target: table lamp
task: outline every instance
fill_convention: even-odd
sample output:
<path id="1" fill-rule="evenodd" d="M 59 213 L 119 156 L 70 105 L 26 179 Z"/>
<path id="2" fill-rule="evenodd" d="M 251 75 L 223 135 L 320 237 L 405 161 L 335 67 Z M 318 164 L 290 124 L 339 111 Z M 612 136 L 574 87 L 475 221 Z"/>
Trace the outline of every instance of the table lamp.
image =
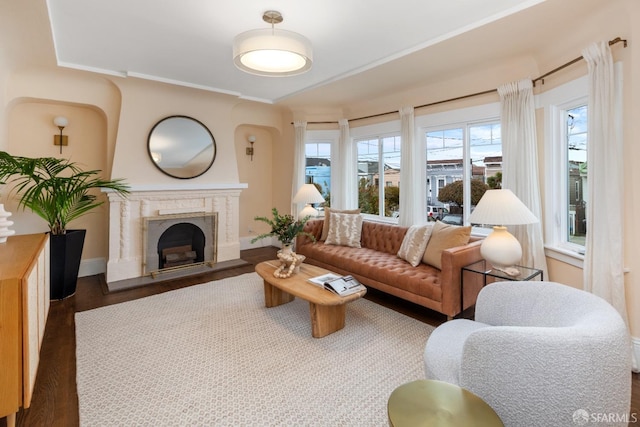
<path id="1" fill-rule="evenodd" d="M 303 218 L 307 216 L 317 217 L 319 213 L 311 204 L 318 203 L 322 203 L 326 201 L 314 184 L 303 184 L 298 191 L 294 197 L 293 202 L 297 204 L 301 203 L 305 203 L 305 207 L 299 212 L 299 218 Z"/>
<path id="2" fill-rule="evenodd" d="M 469 217 L 469 223 L 476 224 L 493 225 L 493 230 L 483 241 L 481 245 L 481 254 L 483 258 L 490 262 L 495 269 L 511 274 L 514 265 L 522 259 L 522 249 L 519 242 L 507 229 L 506 225 L 519 225 L 535 223 L 539 221 L 528 208 L 509 189 L 497 189 L 495 190 L 487 190 Z"/>

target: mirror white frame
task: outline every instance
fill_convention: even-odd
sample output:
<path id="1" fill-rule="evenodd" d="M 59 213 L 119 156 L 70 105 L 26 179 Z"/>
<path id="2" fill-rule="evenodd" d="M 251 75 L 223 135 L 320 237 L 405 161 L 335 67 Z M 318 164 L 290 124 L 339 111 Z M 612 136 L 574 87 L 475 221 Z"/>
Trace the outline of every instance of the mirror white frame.
<path id="1" fill-rule="evenodd" d="M 154 165 L 165 174 L 178 179 L 189 179 L 197 177 L 208 171 L 214 162 L 217 152 L 215 139 L 209 129 L 202 122 L 187 116 L 175 115 L 164 118 L 154 125 L 149 134 L 147 147 L 149 155 Z"/>

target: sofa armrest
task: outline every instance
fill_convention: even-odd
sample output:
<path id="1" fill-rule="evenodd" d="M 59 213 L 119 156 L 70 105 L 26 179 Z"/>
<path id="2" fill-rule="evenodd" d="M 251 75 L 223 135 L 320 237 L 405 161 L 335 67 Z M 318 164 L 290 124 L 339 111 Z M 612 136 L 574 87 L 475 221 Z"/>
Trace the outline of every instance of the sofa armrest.
<path id="1" fill-rule="evenodd" d="M 462 246 L 447 249 L 442 252 L 441 259 L 442 266 L 441 273 L 442 305 L 443 313 L 452 317 L 463 311 L 463 309 L 474 304 L 479 290 L 474 287 L 468 287 L 464 289 L 465 293 L 465 299 L 464 303 L 465 307 L 461 307 L 461 291 L 462 267 L 466 266 L 482 259 L 480 248 L 482 240 L 477 240 Z"/>

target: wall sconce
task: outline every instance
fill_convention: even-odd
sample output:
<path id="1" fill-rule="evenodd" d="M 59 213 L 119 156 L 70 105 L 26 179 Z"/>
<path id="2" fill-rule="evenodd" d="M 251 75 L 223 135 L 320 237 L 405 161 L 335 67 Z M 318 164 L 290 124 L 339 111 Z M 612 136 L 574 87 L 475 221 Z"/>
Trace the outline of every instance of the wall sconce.
<path id="1" fill-rule="evenodd" d="M 62 154 L 62 146 L 68 146 L 68 137 L 62 134 L 63 130 L 68 124 L 68 119 L 62 116 L 54 117 L 53 123 L 58 127 L 60 131 L 60 135 L 54 135 L 54 145 L 60 146 L 60 154 Z"/>
<path id="2" fill-rule="evenodd" d="M 256 139 L 257 138 L 253 135 L 249 135 L 247 139 L 251 146 L 246 148 L 246 155 L 250 155 L 251 156 L 251 160 L 252 162 L 254 151 L 253 144 L 255 143 Z"/>

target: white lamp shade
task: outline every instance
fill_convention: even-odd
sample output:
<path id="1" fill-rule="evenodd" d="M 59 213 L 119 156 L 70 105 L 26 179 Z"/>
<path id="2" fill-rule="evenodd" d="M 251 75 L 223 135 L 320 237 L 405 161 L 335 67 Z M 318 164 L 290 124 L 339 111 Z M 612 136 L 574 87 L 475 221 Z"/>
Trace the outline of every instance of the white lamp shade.
<path id="1" fill-rule="evenodd" d="M 307 204 L 318 203 L 322 203 L 326 201 L 314 184 L 303 184 L 298 191 L 294 197 L 293 202 L 296 203 L 303 203 Z"/>
<path id="2" fill-rule="evenodd" d="M 497 190 L 487 190 L 469 217 L 469 222 L 473 224 L 500 225 L 516 225 L 537 223 L 538 219 L 509 189 L 499 189 Z"/>
<path id="3" fill-rule="evenodd" d="M 296 194 L 293 199 L 293 203 L 299 204 L 304 203 L 307 205 L 299 212 L 299 217 L 302 218 L 306 217 L 306 216 L 317 217 L 319 213 L 316 209 L 311 206 L 312 203 L 321 203 L 326 202 L 324 198 L 320 193 L 317 188 L 314 184 L 303 184 L 300 188 Z"/>
<path id="4" fill-rule="evenodd" d="M 272 29 L 259 29 L 245 32 L 240 34 L 234 39 L 233 48 L 233 56 L 235 65 L 240 69 L 249 73 L 264 76 L 289 76 L 303 73 L 311 69 L 313 58 L 311 44 L 304 36 L 294 32 Z"/>

